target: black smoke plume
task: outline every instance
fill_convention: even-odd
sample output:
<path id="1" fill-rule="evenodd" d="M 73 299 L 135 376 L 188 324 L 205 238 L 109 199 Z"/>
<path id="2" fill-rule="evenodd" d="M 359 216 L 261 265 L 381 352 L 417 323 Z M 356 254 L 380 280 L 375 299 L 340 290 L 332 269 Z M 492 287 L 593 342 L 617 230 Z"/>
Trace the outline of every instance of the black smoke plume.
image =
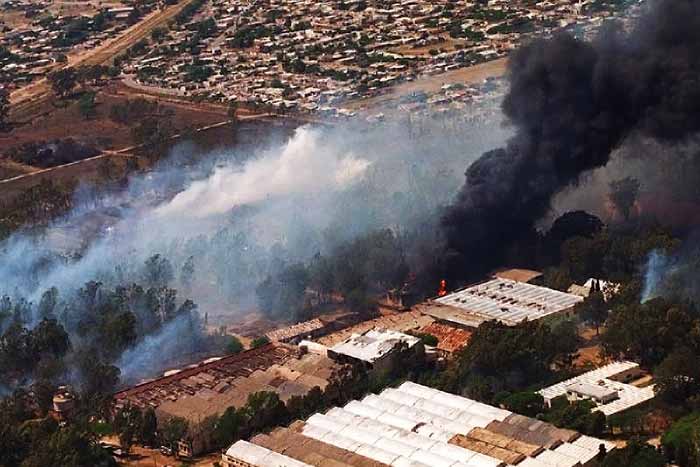
<path id="1" fill-rule="evenodd" d="M 547 213 L 552 197 L 563 189 L 578 182 L 581 175 L 608 162 L 611 152 L 620 146 L 629 135 L 638 134 L 667 143 L 681 141 L 700 130 L 700 2 L 692 0 L 659 0 L 650 5 L 628 33 L 621 25 L 612 23 L 603 27 L 595 40 L 589 43 L 564 34 L 548 39 L 535 40 L 511 55 L 508 68 L 510 89 L 502 105 L 504 113 L 518 131 L 505 147 L 487 152 L 467 169 L 465 183 L 453 204 L 442 217 L 449 248 L 448 273 L 455 278 L 481 273 L 503 261 L 505 252 L 533 231 L 535 222 Z"/>

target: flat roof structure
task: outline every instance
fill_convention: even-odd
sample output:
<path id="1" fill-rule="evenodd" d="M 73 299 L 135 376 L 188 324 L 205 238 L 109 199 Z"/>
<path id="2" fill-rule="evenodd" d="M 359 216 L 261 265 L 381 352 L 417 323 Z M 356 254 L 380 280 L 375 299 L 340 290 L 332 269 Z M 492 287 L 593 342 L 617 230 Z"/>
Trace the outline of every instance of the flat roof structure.
<path id="1" fill-rule="evenodd" d="M 513 465 L 529 467 L 584 467 L 597 456 L 601 444 L 609 450 L 616 448 L 613 443 L 582 435 L 572 430 L 560 429 L 543 422 L 469 399 L 407 381 L 397 388 L 387 389 L 377 395 L 372 393 L 366 397 L 312 416 L 304 422 L 296 422 L 289 427 L 274 430 L 268 434 L 255 436 L 251 441 L 317 467 L 332 465 L 352 466 L 433 467 L 503 467 Z"/>
<path id="2" fill-rule="evenodd" d="M 419 338 L 395 331 L 389 330 L 376 330 L 372 329 L 362 334 L 356 334 L 342 342 L 333 346 L 330 351 L 336 354 L 345 355 L 364 362 L 373 363 L 381 359 L 393 351 L 402 342 L 407 344 L 409 348 L 413 347 L 420 342 Z"/>
<path id="3" fill-rule="evenodd" d="M 276 342 L 285 342 L 300 337 L 305 337 L 324 328 L 326 326 L 320 319 L 317 318 L 278 329 L 266 333 L 266 337 L 271 341 Z"/>
<path id="4" fill-rule="evenodd" d="M 557 313 L 565 312 L 571 310 L 573 306 L 582 301 L 584 297 L 509 279 L 497 278 L 492 280 L 471 286 L 442 297 L 434 299 L 434 302 L 459 310 L 466 315 L 465 320 L 497 320 L 509 325 L 513 325 L 526 320 L 533 321 Z"/>
<path id="5" fill-rule="evenodd" d="M 283 402 L 294 396 L 303 396 L 314 387 L 325 388 L 333 377 L 343 370 L 343 366 L 323 355 L 310 353 L 302 355 L 298 347 L 279 343 L 272 343 L 265 346 L 222 358 L 209 360 L 163 377 L 120 391 L 114 395 L 114 405 L 115 411 L 127 405 L 144 408 L 153 408 L 159 418 L 182 417 L 193 423 L 198 422 L 209 416 L 222 414 L 229 406 L 239 407 L 245 404 L 249 395 L 259 391 L 269 391 L 277 393 Z"/>
<path id="6" fill-rule="evenodd" d="M 249 442 L 240 440 L 231 446 L 226 452 L 224 456 L 233 459 L 239 460 L 251 465 L 258 467 L 311 467 L 310 465 L 288 457 Z"/>
<path id="7" fill-rule="evenodd" d="M 654 398 L 655 394 L 653 385 L 643 387 L 639 387 L 619 381 L 621 374 L 639 372 L 639 364 L 628 361 L 617 361 L 538 391 L 543 396 L 545 403 L 550 404 L 554 398 L 565 395 L 569 392 L 573 391 L 583 396 L 587 396 L 595 400 L 603 400 L 607 402 L 598 404 L 594 411 L 599 411 L 608 416 L 628 409 Z M 615 392 L 617 397 L 609 401 L 603 396 Z"/>
<path id="8" fill-rule="evenodd" d="M 499 270 L 492 275 L 496 278 L 508 279 L 524 283 L 528 283 L 544 275 L 541 272 L 532 270 L 514 268 L 512 269 Z"/>

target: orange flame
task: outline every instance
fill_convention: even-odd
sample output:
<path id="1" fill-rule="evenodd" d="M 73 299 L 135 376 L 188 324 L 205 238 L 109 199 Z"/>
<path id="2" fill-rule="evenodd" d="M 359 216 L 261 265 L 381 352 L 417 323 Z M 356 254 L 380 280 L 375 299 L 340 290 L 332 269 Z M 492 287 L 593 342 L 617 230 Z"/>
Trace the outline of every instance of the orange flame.
<path id="1" fill-rule="evenodd" d="M 447 295 L 447 291 L 446 280 L 442 279 L 440 282 L 440 286 L 438 292 L 438 296 L 441 297 Z"/>

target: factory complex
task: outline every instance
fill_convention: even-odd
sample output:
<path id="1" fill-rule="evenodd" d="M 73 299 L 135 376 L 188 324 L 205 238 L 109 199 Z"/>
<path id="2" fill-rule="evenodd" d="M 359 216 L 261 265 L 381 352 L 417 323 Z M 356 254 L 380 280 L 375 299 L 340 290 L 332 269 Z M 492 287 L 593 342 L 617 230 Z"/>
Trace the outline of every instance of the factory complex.
<path id="1" fill-rule="evenodd" d="M 211 449 L 205 421 L 231 408 L 243 408 L 251 395 L 261 392 L 275 393 L 285 405 L 291 398 L 304 396 L 314 389 L 324 395 L 329 387 L 328 405 L 337 404 L 337 395 L 357 386 L 356 376 L 361 373 L 371 381 L 382 381 L 406 367 L 426 365 L 444 368 L 470 341 L 479 324 L 493 319 L 509 327 L 524 321 L 574 316 L 575 307 L 584 297 L 516 280 L 535 280 L 540 275 L 521 270 L 511 270 L 484 282 L 421 303 L 406 311 L 384 309 L 377 317 L 358 322 L 354 320 L 328 325 L 320 318 L 265 333 L 272 343 L 223 358 L 213 358 L 116 393 L 114 411 L 130 406 L 155 409 L 159 424 L 176 417 L 188 421 L 189 431 L 178 445 L 178 454 L 188 458 Z M 283 428 L 233 444 L 223 457 L 224 466 L 371 466 L 454 467 L 477 466 L 570 467 L 584 466 L 598 455 L 602 443 L 607 451 L 614 447 L 604 442 L 496 407 L 408 382 L 395 389 L 385 389 L 380 395 L 372 394 Z M 654 388 L 635 362 L 616 362 L 538 391 L 547 407 L 557 398 L 593 401 L 604 416 L 619 413 L 654 398 Z"/>
<path id="2" fill-rule="evenodd" d="M 473 467 L 581 467 L 589 465 L 602 453 L 616 448 L 612 443 L 564 429 L 505 410 L 407 381 L 395 389 L 386 389 L 378 395 L 371 394 L 362 399 L 313 415 L 304 422 L 298 421 L 287 427 L 253 437 L 250 442 L 237 441 L 222 456 L 222 464 L 228 467 L 311 466 Z"/>

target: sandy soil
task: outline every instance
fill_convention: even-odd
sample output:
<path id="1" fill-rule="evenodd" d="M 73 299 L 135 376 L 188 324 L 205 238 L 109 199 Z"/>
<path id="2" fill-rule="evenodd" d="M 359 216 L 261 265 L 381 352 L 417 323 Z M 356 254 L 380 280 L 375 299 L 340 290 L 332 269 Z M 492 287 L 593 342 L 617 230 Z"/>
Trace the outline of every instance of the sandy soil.
<path id="1" fill-rule="evenodd" d="M 108 118 L 111 106 L 125 102 L 127 99 L 140 97 L 118 83 L 105 87 L 97 96 L 97 116 L 89 120 L 84 120 L 79 114 L 76 102 L 70 102 L 66 108 L 54 108 L 52 112 L 44 112 L 44 115 L 35 119 L 30 123 L 17 127 L 12 132 L 0 133 L 0 156 L 12 148 L 28 142 L 51 140 L 70 137 L 94 145 L 99 149 L 118 150 L 134 145 L 128 126 L 119 125 Z M 226 120 L 226 107 L 220 106 L 202 105 L 167 99 L 157 99 L 162 106 L 174 112 L 173 122 L 177 128 L 207 126 Z M 49 102 L 46 106 L 53 107 Z M 150 96 L 141 96 L 153 99 Z"/>

